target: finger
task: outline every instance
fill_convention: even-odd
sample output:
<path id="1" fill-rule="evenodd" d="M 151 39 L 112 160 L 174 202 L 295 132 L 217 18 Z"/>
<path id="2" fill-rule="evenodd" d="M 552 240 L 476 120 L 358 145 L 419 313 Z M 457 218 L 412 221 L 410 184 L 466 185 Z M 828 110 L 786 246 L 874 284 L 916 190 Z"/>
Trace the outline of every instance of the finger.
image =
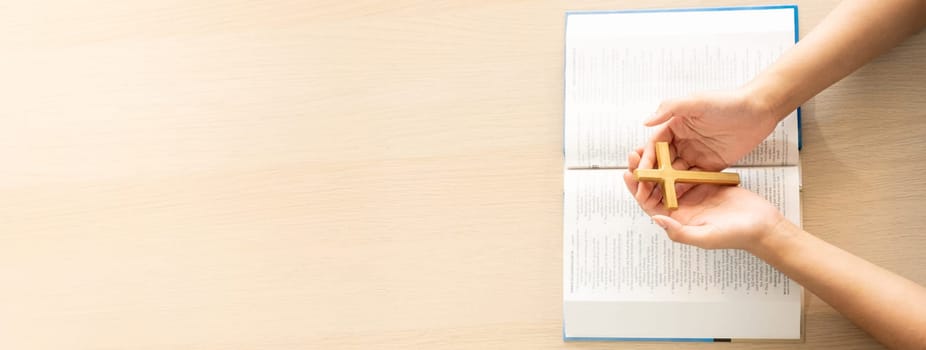
<path id="1" fill-rule="evenodd" d="M 628 156 L 628 169 L 631 171 L 638 169 L 652 169 L 653 165 L 654 157 L 651 157 L 651 160 L 644 160 L 642 154 L 645 153 L 644 148 L 639 148 Z M 647 200 L 651 195 L 655 187 L 655 183 L 649 182 L 637 182 L 636 190 L 632 191 L 635 195 L 635 199 L 641 206 L 645 206 Z"/>
<path id="2" fill-rule="evenodd" d="M 670 154 L 673 158 L 672 168 L 678 170 L 691 170 L 690 164 L 687 160 L 677 157 L 677 153 L 674 153 L 675 146 L 670 145 Z"/>
<path id="3" fill-rule="evenodd" d="M 640 185 L 638 185 L 638 192 L 637 194 L 638 198 L 644 198 L 637 201 L 641 202 L 641 206 L 648 207 L 653 207 L 659 205 L 663 201 L 665 194 L 661 187 L 663 185 L 655 185 L 650 189 L 642 189 Z M 689 168 L 689 163 L 685 160 L 676 158 L 671 166 L 675 169 L 686 170 Z M 670 149 L 670 157 L 675 157 L 675 147 L 670 143 L 669 147 Z M 679 193 L 677 189 L 681 186 L 676 186 L 676 199 L 681 198 L 681 196 L 684 192 Z M 686 192 L 690 186 L 682 186 Z M 650 192 L 648 197 L 645 192 Z"/>
<path id="4" fill-rule="evenodd" d="M 640 155 L 640 160 L 639 165 L 641 169 L 651 169 L 655 167 L 656 158 L 655 153 L 655 143 L 649 140 L 644 146 L 642 152 Z"/>
<path id="5" fill-rule="evenodd" d="M 674 116 L 674 108 L 676 103 L 676 99 L 669 99 L 662 101 L 655 111 L 644 121 L 644 126 L 654 126 L 665 122 L 670 119 Z"/>
<path id="6" fill-rule="evenodd" d="M 631 194 L 635 196 L 635 192 L 637 188 L 637 182 L 634 178 L 631 172 L 627 171 L 629 172 L 624 172 L 623 177 L 624 182 L 628 190 Z"/>
<path id="7" fill-rule="evenodd" d="M 639 154 L 636 152 L 630 152 L 628 155 L 628 170 L 624 173 L 623 178 L 628 190 L 632 195 L 636 196 L 638 188 L 638 181 L 634 177 L 632 171 L 638 166 L 639 162 Z"/>
<path id="8" fill-rule="evenodd" d="M 662 125 L 655 128 L 650 136 L 649 143 L 655 144 L 655 142 L 667 142 L 671 144 L 674 139 L 674 134 L 668 124 Z"/>
<path id="9" fill-rule="evenodd" d="M 658 192 L 657 188 L 657 184 L 654 182 L 638 182 L 637 192 L 635 198 L 640 205 L 644 207 L 647 203 L 647 200 L 652 196 L 654 192 Z"/>
<path id="10" fill-rule="evenodd" d="M 661 199 L 661 192 L 657 183 L 653 182 L 636 181 L 636 189 L 634 197 L 638 204 L 646 210 L 656 207 Z"/>
<path id="11" fill-rule="evenodd" d="M 637 203 L 645 210 L 647 210 L 646 201 L 650 196 L 653 191 L 654 184 L 649 182 L 641 182 L 636 180 L 632 172 L 636 170 L 640 162 L 640 155 L 636 152 L 630 152 L 628 155 L 628 170 L 623 176 L 625 184 Z"/>
<path id="12" fill-rule="evenodd" d="M 676 157 L 673 162 L 672 167 L 678 170 L 696 170 L 695 168 L 691 167 L 689 162 L 686 160 L 681 158 L 677 158 L 677 153 L 673 153 L 675 149 L 675 145 L 670 145 L 670 154 L 674 154 Z M 696 184 L 684 183 L 676 183 L 676 195 L 677 199 L 681 199 L 686 192 L 692 188 Z"/>
<path id="13" fill-rule="evenodd" d="M 641 157 L 641 168 L 646 169 L 650 169 L 654 168 L 658 165 L 656 160 L 655 143 L 658 142 L 668 142 L 671 147 L 674 136 L 672 132 L 666 125 L 658 127 L 650 138 L 642 148 Z"/>
<path id="14" fill-rule="evenodd" d="M 632 172 L 633 170 L 637 169 L 640 164 L 641 160 L 641 155 L 637 152 L 631 152 L 627 154 L 628 164 L 628 170 Z"/>
<path id="15" fill-rule="evenodd" d="M 667 209 L 665 209 L 663 205 L 660 204 L 661 194 L 657 186 L 656 190 L 652 191 L 651 192 L 658 196 L 654 201 L 650 201 L 648 197 L 646 201 L 637 200 L 638 204 L 644 212 L 651 216 L 654 215 L 668 215 Z M 627 181 L 629 173 L 625 173 L 625 182 Z M 632 178 L 632 176 L 629 177 Z"/>
<path id="16" fill-rule="evenodd" d="M 658 185 L 654 186 L 649 198 L 645 201 L 644 206 L 647 207 L 659 207 L 664 197 L 664 190 L 662 189 L 663 183 Z"/>
<path id="17" fill-rule="evenodd" d="M 715 230 L 712 225 L 683 225 L 671 217 L 663 215 L 654 215 L 652 218 L 654 222 L 665 229 L 667 234 L 670 239 L 676 242 L 693 245 L 703 248 L 710 249 L 716 246 L 716 238 L 713 234 Z"/>
<path id="18" fill-rule="evenodd" d="M 691 114 L 692 111 L 699 111 L 703 104 L 701 100 L 690 97 L 685 97 L 681 98 L 669 99 L 663 101 L 658 107 L 656 111 L 646 120 L 644 122 L 644 126 L 654 126 L 665 122 L 673 118 L 684 118 Z"/>
<path id="19" fill-rule="evenodd" d="M 669 150 L 671 159 L 673 159 L 672 168 L 679 170 L 693 170 L 692 165 L 689 160 L 691 158 L 683 158 L 678 149 L 678 145 L 674 142 L 669 144 Z"/>
<path id="20" fill-rule="evenodd" d="M 686 193 L 698 184 L 681 183 L 677 183 L 676 186 L 676 193 L 677 199 L 681 199 L 685 193 Z"/>

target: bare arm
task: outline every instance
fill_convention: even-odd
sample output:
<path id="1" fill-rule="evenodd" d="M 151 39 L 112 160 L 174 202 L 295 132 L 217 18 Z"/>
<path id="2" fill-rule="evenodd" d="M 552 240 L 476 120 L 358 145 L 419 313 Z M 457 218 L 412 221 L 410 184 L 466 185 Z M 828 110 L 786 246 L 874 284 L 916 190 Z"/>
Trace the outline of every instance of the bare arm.
<path id="1" fill-rule="evenodd" d="M 772 116 L 781 119 L 807 100 L 876 57 L 894 47 L 905 39 L 926 27 L 926 0 L 846 0 L 835 9 L 815 28 L 793 48 L 746 86 L 751 95 L 764 101 Z"/>
<path id="2" fill-rule="evenodd" d="M 922 348 L 926 346 L 926 288 L 864 260 L 803 231 L 786 220 L 781 220 L 774 232 L 765 236 L 756 246 L 749 248 L 750 252 L 769 263 L 812 292 L 889 348 Z"/>
<path id="3" fill-rule="evenodd" d="M 769 135 L 780 120 L 810 98 L 926 26 L 926 0 L 847 0 L 842 3 L 802 40 L 741 89 L 729 91 L 707 92 L 664 101 L 646 122 L 646 126 L 656 127 L 652 138 L 647 142 L 641 163 L 643 169 L 650 168 L 655 161 L 653 146 L 656 141 L 670 142 L 679 152 L 678 159 L 686 162 L 689 167 L 710 170 L 721 170 L 735 163 Z M 643 184 L 639 195 L 646 197 L 652 194 L 651 186 Z"/>
<path id="4" fill-rule="evenodd" d="M 689 153 L 676 155 L 693 167 L 718 170 L 733 163 L 748 152 L 774 128 L 775 123 L 810 98 L 926 26 L 926 0 L 845 0 L 799 43 L 742 89 L 728 93 L 700 95 L 664 102 L 646 125 L 661 125 L 647 147 L 628 156 L 629 169 L 653 167 L 654 159 L 650 145 L 656 141 L 668 141 Z M 707 248 L 730 248 L 745 249 L 774 266 L 818 296 L 885 345 L 894 348 L 926 348 L 926 288 L 827 243 L 789 223 L 770 205 L 750 192 L 735 187 L 697 186 L 679 198 L 680 210 L 666 213 L 652 188 L 637 183 L 628 172 L 624 177 L 628 188 L 645 211 L 664 228 L 672 240 Z M 760 132 L 744 132 L 744 124 Z"/>
<path id="5" fill-rule="evenodd" d="M 783 220 L 775 233 L 766 236 L 751 252 L 774 266 L 811 291 L 881 342 L 891 348 L 920 348 L 926 345 L 926 288 L 827 243 Z M 842 3 L 806 37 L 746 87 L 750 94 L 764 101 L 774 117 L 782 118 L 802 103 L 926 26 L 926 0 L 847 0 Z"/>

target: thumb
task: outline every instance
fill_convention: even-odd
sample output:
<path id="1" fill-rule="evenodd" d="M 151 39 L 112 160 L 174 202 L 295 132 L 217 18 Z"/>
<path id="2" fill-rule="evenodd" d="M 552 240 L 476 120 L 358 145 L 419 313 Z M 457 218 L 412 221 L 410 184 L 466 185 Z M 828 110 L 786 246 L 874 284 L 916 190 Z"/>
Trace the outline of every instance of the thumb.
<path id="1" fill-rule="evenodd" d="M 701 225 L 695 226 L 682 224 L 670 217 L 662 215 L 654 215 L 652 218 L 655 223 L 664 228 L 669 238 L 676 242 L 697 246 L 703 248 L 710 248 L 711 246 L 713 228 L 706 225 Z"/>
<path id="2" fill-rule="evenodd" d="M 644 125 L 649 127 L 661 124 L 674 117 L 687 117 L 690 111 L 698 107 L 700 102 L 690 97 L 685 98 L 677 98 L 664 100 L 650 117 L 644 121 Z"/>

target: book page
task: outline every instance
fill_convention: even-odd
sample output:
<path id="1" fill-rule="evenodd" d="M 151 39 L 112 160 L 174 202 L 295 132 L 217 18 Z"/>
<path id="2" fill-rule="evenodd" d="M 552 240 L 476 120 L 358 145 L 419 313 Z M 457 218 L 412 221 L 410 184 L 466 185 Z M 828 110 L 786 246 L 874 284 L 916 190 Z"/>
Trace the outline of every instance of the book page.
<path id="1" fill-rule="evenodd" d="M 569 14 L 567 21 L 565 60 L 564 148 L 566 167 L 571 168 L 603 168 L 626 167 L 626 154 L 647 141 L 653 130 L 641 124 L 665 99 L 684 96 L 701 91 L 737 88 L 747 82 L 794 44 L 793 20 L 789 11 L 736 11 L 641 13 L 611 13 Z M 737 164 L 748 165 L 797 165 L 798 127 L 795 112 L 782 121 L 765 142 Z M 745 12 L 760 12 L 762 16 L 747 16 Z"/>
<path id="2" fill-rule="evenodd" d="M 635 334 L 629 329 L 638 329 L 636 336 L 678 336 L 699 330 L 706 331 L 708 325 L 677 324 L 675 328 L 665 326 L 666 318 L 681 319 L 689 316 L 701 323 L 711 323 L 714 330 L 743 329 L 740 336 L 758 337 L 754 331 L 770 331 L 743 328 L 733 316 L 705 319 L 703 312 L 736 314 L 744 310 L 752 319 L 772 317 L 790 333 L 799 323 L 801 287 L 777 270 L 745 251 L 728 249 L 708 250 L 673 242 L 637 205 L 622 180 L 624 170 L 599 169 L 595 170 L 566 170 L 564 176 L 564 301 L 567 306 L 567 329 L 625 337 Z M 742 186 L 769 200 L 791 221 L 800 224 L 799 174 L 797 167 L 754 167 L 727 169 L 740 174 Z M 685 315 L 682 309 L 701 315 Z M 774 332 L 763 337 L 778 337 Z M 671 308 L 666 305 L 687 304 Z"/>
<path id="3" fill-rule="evenodd" d="M 751 298 L 792 298 L 800 288 L 781 273 L 747 252 L 740 250 L 706 250 L 670 241 L 662 228 L 652 222 L 648 215 L 641 210 L 623 183 L 621 170 L 601 169 L 597 170 L 567 170 L 565 174 L 564 220 L 564 294 L 566 299 L 599 300 L 684 300 L 714 301 L 747 296 Z M 757 193 L 771 202 L 791 221 L 800 224 L 800 205 L 797 184 L 799 175 L 796 167 L 757 167 L 729 169 L 740 174 L 742 187 Z"/>

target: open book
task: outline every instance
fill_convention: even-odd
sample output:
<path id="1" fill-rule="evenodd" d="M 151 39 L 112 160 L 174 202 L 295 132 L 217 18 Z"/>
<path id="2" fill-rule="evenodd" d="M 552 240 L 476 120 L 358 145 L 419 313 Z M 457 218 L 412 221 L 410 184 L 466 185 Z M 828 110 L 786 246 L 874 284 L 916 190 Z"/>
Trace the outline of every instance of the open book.
<path id="1" fill-rule="evenodd" d="M 797 39 L 797 6 L 752 7 L 598 12 L 569 12 L 566 17 L 564 137 L 564 236 L 563 244 L 564 340 L 669 340 L 710 341 L 721 339 L 800 339 L 802 335 L 802 288 L 766 263 L 742 250 L 706 250 L 673 242 L 640 208 L 625 187 L 621 174 L 626 171 L 626 153 L 644 144 L 652 131 L 641 124 L 664 99 L 706 90 L 729 89 L 743 85 L 790 47 Z M 782 121 L 767 140 L 730 170 L 741 174 L 741 186 L 762 195 L 779 208 L 789 220 L 800 225 L 799 121 L 797 110 Z"/>

